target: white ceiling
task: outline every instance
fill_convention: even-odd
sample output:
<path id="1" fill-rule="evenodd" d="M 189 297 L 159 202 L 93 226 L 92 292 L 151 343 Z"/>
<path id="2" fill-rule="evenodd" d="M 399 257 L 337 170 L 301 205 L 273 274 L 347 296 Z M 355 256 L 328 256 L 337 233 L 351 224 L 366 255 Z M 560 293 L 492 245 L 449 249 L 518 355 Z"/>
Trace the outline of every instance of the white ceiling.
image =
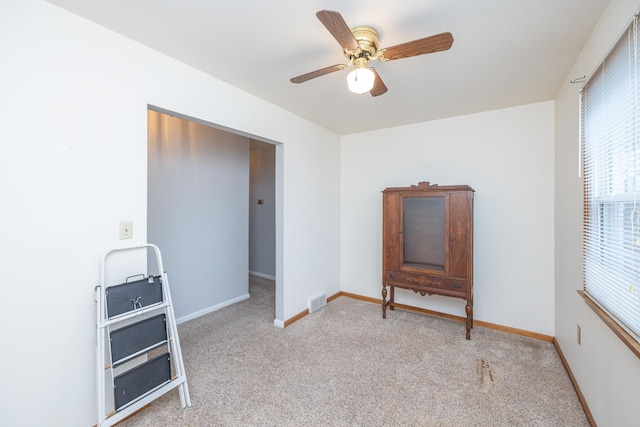
<path id="1" fill-rule="evenodd" d="M 270 0 L 48 0 L 53 3 L 192 66 L 333 131 L 339 134 L 347 134 L 513 106 L 553 99 L 564 80 L 578 76 L 568 76 L 571 67 L 608 3 L 604 0 L 354 0 Z M 346 62 L 339 45 L 314 14 L 323 9 L 339 11 L 349 26 L 370 25 L 379 31 L 381 49 L 445 31 L 453 33 L 454 41 L 451 50 L 384 63 L 371 62 L 390 90 L 380 97 L 352 94 L 346 87 L 346 69 L 297 85 L 288 81 L 292 77 L 332 65 Z"/>

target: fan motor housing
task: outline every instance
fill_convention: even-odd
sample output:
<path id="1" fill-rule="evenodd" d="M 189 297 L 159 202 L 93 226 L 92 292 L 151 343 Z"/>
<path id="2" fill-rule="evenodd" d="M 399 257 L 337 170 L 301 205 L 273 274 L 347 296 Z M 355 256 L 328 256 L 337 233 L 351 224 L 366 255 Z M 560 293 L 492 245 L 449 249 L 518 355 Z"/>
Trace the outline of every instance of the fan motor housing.
<path id="1" fill-rule="evenodd" d="M 375 59 L 379 46 L 379 36 L 377 31 L 373 28 L 369 26 L 359 26 L 351 29 L 353 35 L 359 45 L 359 48 L 354 50 L 344 49 L 344 54 L 349 60 L 364 56 L 368 59 Z"/>

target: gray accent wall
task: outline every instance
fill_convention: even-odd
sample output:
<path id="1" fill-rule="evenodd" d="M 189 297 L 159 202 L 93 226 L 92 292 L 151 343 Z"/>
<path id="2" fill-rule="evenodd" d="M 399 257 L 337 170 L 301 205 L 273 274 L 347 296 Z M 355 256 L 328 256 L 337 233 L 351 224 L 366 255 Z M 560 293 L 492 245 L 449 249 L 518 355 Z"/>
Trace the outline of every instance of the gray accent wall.
<path id="1" fill-rule="evenodd" d="M 275 145 L 253 140 L 251 140 L 250 147 L 249 214 L 249 272 L 258 276 L 270 278 L 275 280 L 276 273 L 275 268 L 276 261 L 275 254 L 275 167 Z"/>
<path id="2" fill-rule="evenodd" d="M 149 110 L 148 151 L 148 241 L 158 246 L 162 252 L 164 266 L 169 278 L 176 318 L 186 320 L 248 297 L 248 259 L 249 138 Z"/>

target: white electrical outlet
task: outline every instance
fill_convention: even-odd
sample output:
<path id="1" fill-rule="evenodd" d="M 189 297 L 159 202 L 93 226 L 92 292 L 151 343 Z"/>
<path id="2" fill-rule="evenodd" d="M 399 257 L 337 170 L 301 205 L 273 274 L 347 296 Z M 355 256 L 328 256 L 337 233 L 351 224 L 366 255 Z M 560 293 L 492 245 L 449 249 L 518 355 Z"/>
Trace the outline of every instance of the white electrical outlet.
<path id="1" fill-rule="evenodd" d="M 122 221 L 121 223 L 120 221 L 119 236 L 120 240 L 128 239 L 132 239 L 133 233 L 132 225 L 132 221 Z"/>

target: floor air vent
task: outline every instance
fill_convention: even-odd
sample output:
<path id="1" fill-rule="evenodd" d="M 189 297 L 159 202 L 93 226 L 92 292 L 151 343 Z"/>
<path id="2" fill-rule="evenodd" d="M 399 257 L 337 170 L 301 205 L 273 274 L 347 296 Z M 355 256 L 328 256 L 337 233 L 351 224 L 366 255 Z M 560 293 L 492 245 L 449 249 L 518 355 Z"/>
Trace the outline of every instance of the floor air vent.
<path id="1" fill-rule="evenodd" d="M 309 300 L 309 313 L 311 313 L 326 305 L 327 300 L 326 299 L 326 294 L 323 294 Z"/>

